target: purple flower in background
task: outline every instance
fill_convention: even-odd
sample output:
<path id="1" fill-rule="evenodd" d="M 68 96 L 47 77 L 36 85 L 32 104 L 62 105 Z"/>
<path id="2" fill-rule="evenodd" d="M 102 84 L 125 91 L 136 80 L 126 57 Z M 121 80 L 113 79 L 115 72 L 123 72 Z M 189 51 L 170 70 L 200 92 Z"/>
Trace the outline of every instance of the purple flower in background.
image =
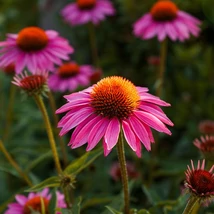
<path id="1" fill-rule="evenodd" d="M 111 151 L 113 147 L 117 144 L 120 131 L 123 131 L 125 139 L 133 151 L 140 157 L 141 155 L 141 142 L 147 150 L 151 150 L 151 142 L 154 142 L 152 132 L 150 128 L 154 128 L 156 130 L 170 135 L 171 133 L 165 124 L 172 126 L 173 124 L 164 113 L 159 106 L 170 106 L 170 104 L 163 101 L 158 97 L 149 94 L 147 88 L 137 87 L 130 81 L 121 77 L 116 76 L 108 77 L 101 80 L 96 84 L 82 91 L 65 96 L 68 102 L 56 111 L 56 113 L 68 112 L 59 122 L 57 126 L 62 128 L 60 132 L 60 136 L 65 134 L 75 127 L 68 145 L 73 149 L 88 143 L 87 150 L 88 151 L 92 150 L 98 143 L 102 139 L 104 151 L 104 155 L 107 156 Z"/>
<path id="2" fill-rule="evenodd" d="M 58 91 L 63 92 L 68 91 L 72 91 L 76 90 L 79 86 L 83 86 L 84 87 L 90 85 L 90 78 L 93 73 L 95 69 L 94 70 L 93 66 L 87 65 L 83 65 L 79 66 L 77 63 L 73 62 L 63 63 L 59 68 L 58 67 L 55 73 L 51 74 L 48 80 L 48 84 L 50 89 L 53 91 Z"/>
<path id="3" fill-rule="evenodd" d="M 151 9 L 149 13 L 147 13 L 134 23 L 133 28 L 134 26 L 134 35 L 144 40 L 157 36 L 159 41 L 163 41 L 167 37 L 174 41 L 177 40 L 183 41 L 190 38 L 190 34 L 191 34 L 197 37 L 199 35 L 200 29 L 198 26 L 201 22 L 196 18 L 185 12 L 180 10 L 175 4 L 169 0 L 160 0 L 155 3 Z"/>
<path id="4" fill-rule="evenodd" d="M 74 3 L 71 3 L 66 6 L 61 12 L 61 14 L 66 22 L 67 22 L 71 25 L 76 26 L 74 25 L 79 25 L 91 22 L 96 25 L 97 24 L 98 24 L 106 18 L 106 16 L 111 16 L 115 14 L 115 10 L 112 4 L 109 0 L 78 0 Z"/>
<path id="5" fill-rule="evenodd" d="M 52 196 L 49 192 L 49 190 L 50 189 L 46 188 L 41 191 L 42 192 L 36 193 L 31 192 L 28 196 L 20 195 L 15 195 L 16 201 L 17 202 L 11 203 L 8 205 L 8 209 L 6 210 L 5 214 L 29 214 L 33 213 L 33 210 L 36 213 L 42 213 L 42 204 L 44 205 L 45 213 L 48 213 L 48 206 Z M 66 205 L 64 199 L 64 195 L 57 191 L 56 193 L 57 199 L 56 208 L 66 208 Z M 61 214 L 60 210 L 55 213 L 57 214 Z"/>
<path id="6" fill-rule="evenodd" d="M 38 70 L 45 70 L 52 71 L 54 68 L 54 64 L 58 65 L 62 64 L 62 60 L 69 60 L 69 54 L 73 53 L 73 48 L 69 44 L 67 40 L 59 36 L 56 31 L 50 30 L 45 31 L 38 27 L 27 27 L 23 29 L 17 34 L 7 34 L 7 38 L 6 41 L 0 42 L 0 49 L 1 47 L 0 54 L 1 54 L 0 59 L 0 67 L 5 67 L 13 63 L 15 64 L 15 71 L 17 74 L 21 73 L 26 66 L 32 74 Z"/>

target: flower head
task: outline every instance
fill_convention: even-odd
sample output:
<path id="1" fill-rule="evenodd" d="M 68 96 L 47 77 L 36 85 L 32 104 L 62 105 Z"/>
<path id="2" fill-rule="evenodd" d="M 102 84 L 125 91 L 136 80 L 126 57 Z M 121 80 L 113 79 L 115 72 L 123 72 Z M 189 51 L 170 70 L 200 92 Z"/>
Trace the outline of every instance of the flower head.
<path id="1" fill-rule="evenodd" d="M 25 72 L 23 73 L 18 75 L 18 74 L 14 76 L 14 80 L 11 82 L 15 85 L 19 87 L 29 94 L 30 95 L 41 94 L 45 95 L 45 94 L 48 90 L 47 84 L 48 72 L 44 71 L 38 71 L 34 74 L 29 75 L 27 72 Z"/>
<path id="2" fill-rule="evenodd" d="M 114 162 L 111 167 L 110 170 L 110 174 L 112 178 L 116 181 L 120 180 L 121 178 L 121 172 L 119 162 Z M 140 175 L 138 171 L 136 169 L 135 165 L 131 162 L 127 161 L 126 164 L 127 169 L 128 177 L 132 179 L 136 179 Z"/>
<path id="3" fill-rule="evenodd" d="M 148 88 L 137 87 L 128 80 L 117 76 L 110 77 L 107 77 L 101 80 L 96 84 L 80 92 L 65 96 L 68 102 L 55 112 L 58 113 L 68 112 L 58 123 L 58 127 L 62 127 L 60 134 L 61 136 L 65 134 L 70 130 L 76 127 L 72 135 L 68 145 L 72 148 L 80 147 L 88 142 L 87 151 L 92 150 L 102 138 L 103 140 L 104 155 L 108 155 L 111 150 L 117 143 L 120 131 L 123 130 L 126 141 L 132 149 L 140 158 L 141 154 L 141 141 L 146 149 L 150 151 L 151 147 L 150 142 L 154 142 L 153 136 L 150 127 L 160 132 L 163 132 L 170 135 L 171 133 L 164 124 L 173 125 L 164 113 L 159 106 L 169 106 L 171 105 L 148 93 Z"/>
<path id="4" fill-rule="evenodd" d="M 192 159 L 191 162 L 191 169 L 188 165 L 188 168 L 185 174 L 186 174 L 186 177 L 185 186 L 191 194 L 192 194 L 200 199 L 200 203 L 201 202 L 207 205 L 210 201 L 214 195 L 214 176 L 213 172 L 214 168 L 214 164 L 209 171 L 205 170 L 205 160 L 203 160 L 201 166 L 199 160 L 198 163 L 196 170 L 195 168 Z"/>
<path id="5" fill-rule="evenodd" d="M 83 86 L 84 87 L 89 85 L 90 83 L 90 77 L 93 73 L 94 72 L 94 68 L 92 66 L 88 65 L 81 65 L 81 66 L 74 62 L 63 63 L 60 67 L 58 67 L 55 73 L 50 75 L 48 82 L 49 88 L 54 91 L 59 91 L 63 92 L 68 91 L 72 91 L 76 90 L 79 86 Z"/>
<path id="6" fill-rule="evenodd" d="M 41 213 L 42 211 L 42 204 L 44 205 L 45 213 L 46 214 L 48 214 L 48 206 L 52 196 L 49 192 L 49 189 L 45 188 L 45 189 L 38 193 L 31 193 L 27 196 L 21 195 L 16 195 L 16 202 L 8 205 L 8 209 L 6 210 L 5 214 L 31 214 L 32 212 L 33 211 Z M 64 195 L 57 191 L 56 193 L 57 199 L 56 208 L 66 208 L 66 205 L 64 199 Z M 58 211 L 55 213 L 60 214 L 62 213 Z"/>
<path id="7" fill-rule="evenodd" d="M 62 62 L 62 60 L 68 60 L 69 58 L 68 54 L 73 53 L 73 48 L 69 45 L 67 40 L 59 36 L 56 31 L 50 30 L 45 31 L 38 27 L 27 27 L 23 29 L 17 34 L 8 34 L 6 41 L 0 42 L 1 51 L 2 55 L 0 57 L 0 67 L 5 67 L 12 63 L 16 64 L 15 65 L 15 71 L 17 74 L 21 73 L 24 68 L 28 68 L 29 71 L 33 73 L 39 70 L 54 70 L 54 64 L 60 65 Z"/>
<path id="8" fill-rule="evenodd" d="M 91 22 L 96 25 L 97 24 L 98 24 L 103 20 L 104 20 L 106 16 L 111 16 L 115 14 L 115 12 L 114 8 L 112 4 L 109 0 L 77 0 L 75 1 L 77 2 L 68 4 L 62 11 L 61 13 L 63 17 L 69 24 L 74 25 L 79 25 Z"/>
<path id="9" fill-rule="evenodd" d="M 164 40 L 167 36 L 173 41 L 177 40 L 183 41 L 189 38 L 191 34 L 195 36 L 199 36 L 200 28 L 197 26 L 201 23 L 198 19 L 185 12 L 180 10 L 172 1 L 168 0 L 160 0 L 155 3 L 152 7 L 149 13 L 147 13 L 140 18 L 139 20 L 134 23 L 134 32 L 135 36 L 144 39 L 149 39 L 157 35 L 159 41 Z"/>
<path id="10" fill-rule="evenodd" d="M 204 136 L 206 137 L 201 136 L 201 140 L 197 139 L 194 141 L 194 145 L 202 152 L 204 156 L 207 160 L 214 161 L 214 136 Z"/>
<path id="11" fill-rule="evenodd" d="M 199 131 L 204 134 L 214 134 L 214 121 L 212 120 L 204 120 L 200 122 L 199 125 Z"/>

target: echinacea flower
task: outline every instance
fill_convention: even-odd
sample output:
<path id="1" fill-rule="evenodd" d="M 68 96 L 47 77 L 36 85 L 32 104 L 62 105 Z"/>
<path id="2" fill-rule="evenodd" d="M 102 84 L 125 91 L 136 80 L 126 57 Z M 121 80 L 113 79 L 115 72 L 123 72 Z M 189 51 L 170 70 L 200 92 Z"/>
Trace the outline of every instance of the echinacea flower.
<path id="1" fill-rule="evenodd" d="M 204 134 L 214 134 L 214 121 L 212 120 L 204 120 L 200 122 L 199 125 L 199 131 Z"/>
<path id="2" fill-rule="evenodd" d="M 50 75 L 48 81 L 49 88 L 53 91 L 61 91 L 59 92 L 71 91 L 71 92 L 75 90 L 80 86 L 89 86 L 90 82 L 90 77 L 93 73 L 94 70 L 93 66 L 87 65 L 81 65 L 81 66 L 74 62 L 63 63 L 58 69 L 57 67 L 56 72 Z"/>
<path id="3" fill-rule="evenodd" d="M 46 188 L 41 191 L 42 192 L 36 193 L 31 192 L 28 196 L 21 195 L 17 195 L 15 196 L 16 200 L 17 201 L 8 205 L 8 209 L 6 210 L 5 214 L 29 214 L 33 213 L 33 210 L 36 213 L 42 213 L 42 204 L 44 204 L 45 214 L 48 214 L 48 206 L 52 196 L 49 192 L 49 190 L 50 189 Z M 66 205 L 64 199 L 64 195 L 57 191 L 56 194 L 56 208 L 66 208 Z M 60 210 L 55 213 L 57 214 L 61 214 Z"/>
<path id="4" fill-rule="evenodd" d="M 96 25 L 97 24 L 104 20 L 106 16 L 111 16 L 115 14 L 115 10 L 112 4 L 109 0 L 76 0 L 76 2 L 68 4 L 61 12 L 61 14 L 65 20 L 67 22 L 71 25 L 79 25 L 91 22 Z"/>
<path id="5" fill-rule="evenodd" d="M 111 167 L 109 172 L 111 176 L 115 181 L 119 181 L 121 178 L 121 171 L 119 162 L 114 162 Z M 127 161 L 126 163 L 127 173 L 129 178 L 134 179 L 138 178 L 139 176 L 140 175 L 135 166 L 132 162 Z"/>
<path id="6" fill-rule="evenodd" d="M 214 161 L 214 136 L 208 136 L 208 135 L 204 137 L 202 135 L 200 141 L 199 139 L 195 139 L 194 144 L 202 153 L 207 160 Z"/>
<path id="7" fill-rule="evenodd" d="M 155 2 L 149 13 L 142 16 L 139 20 L 134 23 L 134 35 L 144 40 L 157 36 L 159 41 L 163 41 L 167 37 L 174 41 L 178 39 L 178 40 L 183 41 L 189 38 L 191 33 L 196 37 L 199 35 L 200 29 L 198 26 L 201 22 L 196 18 L 185 12 L 180 10 L 176 5 L 176 4 L 169 0 L 162 0 Z"/>
<path id="8" fill-rule="evenodd" d="M 49 90 L 47 86 L 47 84 L 48 72 L 44 71 L 38 71 L 34 73 L 36 74 L 28 74 L 27 72 L 21 73 L 23 74 L 18 74 L 14 76 L 12 83 L 17 86 L 24 90 L 28 95 L 33 95 L 38 94 L 45 95 L 45 93 Z"/>
<path id="9" fill-rule="evenodd" d="M 187 189 L 189 193 L 193 194 L 193 196 L 199 198 L 201 204 L 202 203 L 207 206 L 214 196 L 214 176 L 213 172 L 214 168 L 214 165 L 211 167 L 209 171 L 205 170 L 205 160 L 202 161 L 202 163 L 201 165 L 199 160 L 198 163 L 197 168 L 195 168 L 192 159 L 191 162 L 191 169 L 188 165 L 188 168 L 185 174 L 186 174 L 186 177 L 185 186 Z"/>
<path id="10" fill-rule="evenodd" d="M 117 143 L 120 131 L 123 130 L 126 141 L 133 151 L 140 157 L 141 155 L 141 141 L 147 150 L 151 150 L 151 146 L 150 142 L 154 142 L 153 136 L 150 127 L 160 132 L 163 132 L 170 135 L 171 133 L 165 124 L 172 126 L 173 124 L 164 113 L 159 106 L 170 106 L 170 104 L 163 101 L 159 98 L 148 93 L 148 88 L 136 87 L 133 83 L 126 79 L 118 76 L 114 76 L 110 77 L 107 77 L 101 80 L 96 84 L 82 91 L 64 96 L 69 101 L 55 112 L 58 113 L 68 112 L 58 123 L 58 127 L 62 127 L 59 135 L 62 136 L 75 127 L 77 127 L 72 134 L 69 144 L 73 149 L 82 146 L 88 142 L 87 151 L 92 150 L 102 138 L 103 142 L 104 154 L 106 157 Z"/>
<path id="11" fill-rule="evenodd" d="M 1 47 L 0 54 L 1 54 L 0 59 L 0 67 L 5 67 L 12 63 L 16 64 L 15 65 L 15 71 L 17 74 L 21 73 L 24 68 L 28 68 L 28 69 L 32 74 L 38 70 L 45 70 L 52 71 L 54 68 L 54 64 L 58 65 L 62 64 L 62 60 L 69 60 L 69 54 L 73 53 L 73 48 L 69 44 L 67 40 L 59 36 L 57 31 L 49 30 L 45 31 L 38 27 L 27 27 L 23 29 L 17 34 L 7 34 L 7 37 L 6 41 L 0 42 L 0 49 Z"/>

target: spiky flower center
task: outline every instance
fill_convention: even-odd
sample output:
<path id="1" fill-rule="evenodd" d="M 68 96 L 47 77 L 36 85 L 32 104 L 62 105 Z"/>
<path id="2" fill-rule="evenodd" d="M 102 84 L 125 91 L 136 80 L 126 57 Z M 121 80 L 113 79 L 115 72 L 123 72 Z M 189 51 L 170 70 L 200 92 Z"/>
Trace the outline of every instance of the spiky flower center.
<path id="1" fill-rule="evenodd" d="M 96 0 L 77 0 L 77 4 L 79 8 L 84 10 L 85 9 L 91 9 L 95 6 L 96 2 Z"/>
<path id="2" fill-rule="evenodd" d="M 64 63 L 63 65 L 59 67 L 58 72 L 59 76 L 62 78 L 66 78 L 70 77 L 75 76 L 78 74 L 80 69 L 78 64 L 74 63 Z"/>
<path id="3" fill-rule="evenodd" d="M 32 211 L 38 211 L 35 213 L 39 212 L 37 213 L 44 213 L 42 212 L 42 208 L 44 205 L 45 214 L 49 214 L 48 209 L 49 200 L 43 197 L 37 196 L 35 196 L 35 197 L 27 201 L 25 205 L 24 206 L 23 214 L 30 214 L 34 212 Z"/>
<path id="4" fill-rule="evenodd" d="M 159 21 L 169 21 L 175 19 L 177 15 L 178 9 L 177 7 L 174 3 L 169 0 L 162 0 L 157 2 L 156 2 L 151 9 L 150 12 L 154 20 Z"/>
<path id="5" fill-rule="evenodd" d="M 116 117 L 120 119 L 128 118 L 131 113 L 138 107 L 140 101 L 140 97 L 138 92 L 136 88 L 130 81 L 123 78 L 122 77 L 112 76 L 113 77 L 108 77 L 103 79 L 96 84 L 93 88 L 92 92 L 91 93 L 91 99 L 92 97 L 91 104 L 94 109 L 95 109 L 96 113 L 105 117 L 111 118 Z"/>
<path id="6" fill-rule="evenodd" d="M 190 184 L 192 188 L 196 191 L 196 194 L 202 195 L 206 195 L 214 192 L 214 177 L 209 171 L 198 169 L 200 170 L 197 170 L 193 171 L 189 179 Z"/>
<path id="7" fill-rule="evenodd" d="M 19 48 L 25 51 L 38 51 L 44 48 L 45 48 L 48 43 L 48 38 L 45 32 L 45 31 L 40 28 L 36 27 L 27 27 L 20 31 L 19 33 L 16 41 Z"/>
<path id="8" fill-rule="evenodd" d="M 21 80 L 20 81 L 20 87 L 26 91 L 29 92 L 34 92 L 34 91 L 36 92 L 37 90 L 41 90 L 46 83 L 46 77 L 42 75 L 30 75 L 32 76 L 27 76 Z"/>
<path id="9" fill-rule="evenodd" d="M 201 144 L 200 146 L 202 151 L 206 152 L 210 152 L 214 151 L 214 138 L 211 138 L 206 140 L 202 143 Z"/>

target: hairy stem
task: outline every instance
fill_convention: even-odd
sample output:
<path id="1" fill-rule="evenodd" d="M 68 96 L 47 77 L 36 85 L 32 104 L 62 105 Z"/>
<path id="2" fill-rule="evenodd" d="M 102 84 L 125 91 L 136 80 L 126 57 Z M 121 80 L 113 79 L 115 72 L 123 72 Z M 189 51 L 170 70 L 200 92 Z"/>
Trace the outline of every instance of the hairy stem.
<path id="1" fill-rule="evenodd" d="M 39 95 L 35 95 L 34 97 L 39 108 L 43 116 L 43 117 L 45 124 L 46 129 L 48 136 L 50 145 L 53 155 L 53 156 L 55 163 L 58 174 L 61 174 L 62 172 L 61 163 L 60 165 L 59 157 L 57 152 L 56 145 L 53 134 L 52 129 L 50 123 L 50 122 L 47 111 L 41 96 Z"/>
<path id="2" fill-rule="evenodd" d="M 124 195 L 124 212 L 125 214 L 129 214 L 129 196 L 128 181 L 128 177 L 126 164 L 125 155 L 123 139 L 123 135 L 121 130 L 119 137 L 117 145 L 117 150 L 118 156 L 120 167 L 122 183 Z"/>

